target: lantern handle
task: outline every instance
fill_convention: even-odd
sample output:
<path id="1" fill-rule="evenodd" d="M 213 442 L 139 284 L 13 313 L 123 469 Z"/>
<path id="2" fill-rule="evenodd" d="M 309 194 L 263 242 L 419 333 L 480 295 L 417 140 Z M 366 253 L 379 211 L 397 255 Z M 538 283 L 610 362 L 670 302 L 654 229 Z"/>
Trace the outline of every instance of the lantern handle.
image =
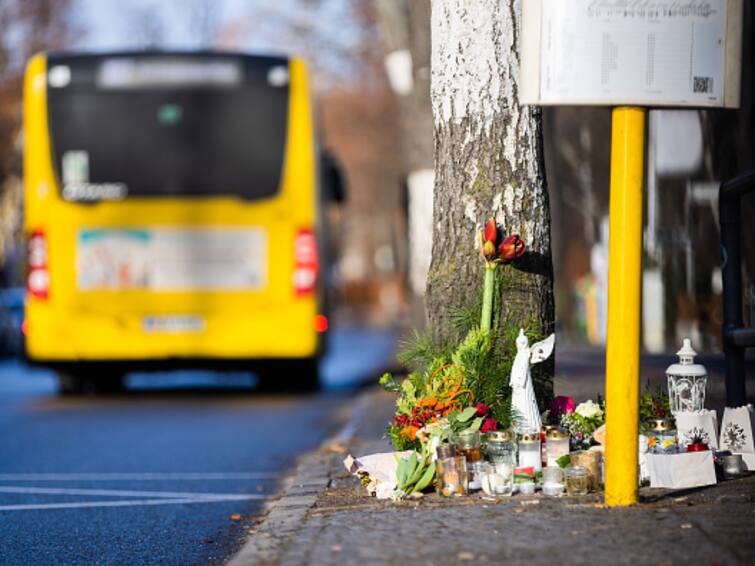
<path id="1" fill-rule="evenodd" d="M 677 356 L 679 356 L 680 364 L 683 365 L 690 365 L 694 363 L 694 359 L 697 353 L 691 346 L 691 341 L 688 337 L 683 340 L 683 345 L 681 349 L 677 352 Z"/>

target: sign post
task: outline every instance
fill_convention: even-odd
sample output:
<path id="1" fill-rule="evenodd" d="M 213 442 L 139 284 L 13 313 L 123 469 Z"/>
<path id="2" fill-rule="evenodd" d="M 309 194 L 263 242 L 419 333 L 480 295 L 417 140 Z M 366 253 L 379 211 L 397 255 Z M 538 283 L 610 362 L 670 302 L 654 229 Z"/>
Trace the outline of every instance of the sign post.
<path id="1" fill-rule="evenodd" d="M 646 109 L 653 107 L 739 107 L 743 0 L 529 0 L 523 4 L 521 100 L 523 104 L 548 105 L 588 105 L 613 107 L 612 126 L 607 350 L 606 355 L 606 418 L 605 503 L 610 506 L 625 506 L 638 502 L 640 339 L 643 239 L 643 193 Z"/>
<path id="2" fill-rule="evenodd" d="M 638 454 L 640 359 L 640 328 L 642 267 L 643 192 L 646 110 L 638 107 L 616 107 L 612 113 L 612 141 L 611 145 L 609 265 L 608 280 L 608 318 L 606 364 L 606 421 L 607 439 L 605 457 L 605 503 L 610 506 L 636 504 L 638 488 Z"/>

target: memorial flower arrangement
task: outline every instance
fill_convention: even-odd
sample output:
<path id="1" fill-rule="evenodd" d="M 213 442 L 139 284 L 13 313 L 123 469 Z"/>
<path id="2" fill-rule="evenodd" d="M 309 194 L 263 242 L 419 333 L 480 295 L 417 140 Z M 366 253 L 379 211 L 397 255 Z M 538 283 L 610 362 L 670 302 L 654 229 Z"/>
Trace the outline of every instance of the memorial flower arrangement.
<path id="1" fill-rule="evenodd" d="M 400 460 L 397 471 L 398 483 L 397 493 L 401 498 L 428 486 L 425 474 L 431 474 L 429 462 L 436 445 L 465 430 L 485 432 L 511 426 L 516 417 L 511 408 L 511 395 L 508 383 L 515 350 L 515 341 L 519 328 L 502 320 L 501 311 L 502 290 L 506 282 L 499 267 L 515 261 L 525 253 L 525 245 L 517 234 L 504 237 L 493 218 L 488 218 L 479 236 L 481 254 L 484 261 L 484 281 L 480 298 L 473 305 L 450 312 L 454 327 L 449 333 L 457 339 L 440 339 L 434 332 L 415 333 L 412 339 L 404 344 L 398 360 L 410 370 L 405 380 L 399 381 L 388 373 L 379 378 L 382 388 L 397 394 L 395 415 L 388 428 L 388 435 L 397 451 L 412 450 L 412 456 Z M 532 339 L 538 339 L 534 323 L 526 330 Z"/>
<path id="2" fill-rule="evenodd" d="M 560 426 L 569 432 L 571 445 L 573 450 L 587 449 L 596 442 L 593 435 L 605 424 L 605 402 L 599 397 L 597 402 L 588 400 L 576 406 L 573 411 L 563 413 L 560 418 Z"/>

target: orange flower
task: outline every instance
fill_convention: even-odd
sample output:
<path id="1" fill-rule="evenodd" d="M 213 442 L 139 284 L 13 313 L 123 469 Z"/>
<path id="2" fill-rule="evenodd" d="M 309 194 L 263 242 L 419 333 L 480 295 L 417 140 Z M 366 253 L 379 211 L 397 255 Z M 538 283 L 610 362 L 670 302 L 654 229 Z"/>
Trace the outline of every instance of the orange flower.
<path id="1" fill-rule="evenodd" d="M 416 440 L 417 433 L 419 428 L 415 426 L 408 426 L 401 429 L 400 434 L 403 436 L 407 437 L 412 441 Z"/>
<path id="2" fill-rule="evenodd" d="M 496 245 L 498 238 L 498 230 L 496 222 L 494 218 L 490 216 L 487 220 L 484 227 L 483 234 L 484 241 L 489 241 Z"/>
<path id="3" fill-rule="evenodd" d="M 430 398 L 425 398 L 420 400 L 418 404 L 419 404 L 419 406 L 424 408 L 429 407 L 434 407 L 438 404 L 438 400 L 437 399 L 433 397 L 428 397 Z"/>

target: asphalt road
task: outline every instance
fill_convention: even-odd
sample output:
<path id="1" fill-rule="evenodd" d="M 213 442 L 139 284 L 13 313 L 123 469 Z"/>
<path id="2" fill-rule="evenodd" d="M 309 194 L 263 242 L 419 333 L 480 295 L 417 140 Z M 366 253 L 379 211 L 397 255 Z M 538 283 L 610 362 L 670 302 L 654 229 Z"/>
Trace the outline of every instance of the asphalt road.
<path id="1" fill-rule="evenodd" d="M 198 564 L 221 563 L 239 548 L 253 520 L 297 454 L 312 449 L 339 426 L 349 400 L 361 380 L 371 380 L 393 354 L 393 337 L 387 333 L 350 330 L 334 334 L 331 354 L 323 363 L 325 390 L 317 395 L 272 396 L 251 391 L 252 376 L 184 372 L 156 376 L 136 375 L 129 378 L 130 392 L 118 397 L 58 398 L 54 377 L 47 371 L 31 369 L 15 361 L 0 361 L 0 564 Z"/>

